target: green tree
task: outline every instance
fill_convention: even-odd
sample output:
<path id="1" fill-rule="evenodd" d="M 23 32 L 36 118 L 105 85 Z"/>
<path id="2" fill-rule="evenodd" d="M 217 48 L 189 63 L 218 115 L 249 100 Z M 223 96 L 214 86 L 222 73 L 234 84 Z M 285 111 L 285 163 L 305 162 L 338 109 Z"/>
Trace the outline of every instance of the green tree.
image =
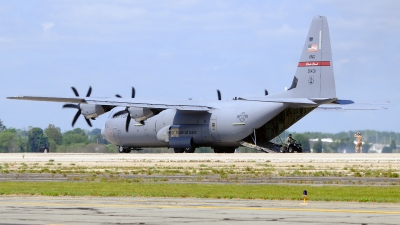
<path id="1" fill-rule="evenodd" d="M 93 130 L 89 132 L 89 139 L 91 143 L 104 144 L 108 144 L 107 140 L 102 137 L 101 133 L 101 129 L 97 128 L 93 129 Z"/>
<path id="2" fill-rule="evenodd" d="M 49 124 L 47 128 L 44 131 L 45 135 L 48 137 L 49 141 L 53 141 L 55 144 L 60 145 L 62 144 L 62 135 L 60 130 L 61 129 L 56 127 L 52 124 Z"/>
<path id="3" fill-rule="evenodd" d="M 74 130 L 68 131 L 63 134 L 63 144 L 65 145 L 69 145 L 77 143 L 82 143 L 87 144 L 88 142 L 88 137 L 85 132 L 85 131 L 79 128 L 75 128 Z"/>
<path id="4" fill-rule="evenodd" d="M 337 153 L 340 147 L 340 142 L 338 141 L 334 141 L 330 143 L 329 143 L 325 146 L 326 150 L 326 152 L 331 153 Z"/>
<path id="5" fill-rule="evenodd" d="M 49 144 L 48 139 L 44 134 L 42 129 L 37 127 L 33 127 L 35 128 L 30 129 L 28 133 L 28 150 L 31 152 L 39 152 L 40 148 L 49 147 Z"/>
<path id="6" fill-rule="evenodd" d="M 2 120 L 0 120 L 0 132 L 2 132 L 6 130 L 7 129 L 5 125 L 4 125 Z"/>
<path id="7" fill-rule="evenodd" d="M 321 138 L 318 138 L 318 141 L 314 143 L 313 147 L 313 151 L 316 153 L 322 153 L 322 143 Z"/>
<path id="8" fill-rule="evenodd" d="M 21 144 L 20 139 L 15 130 L 16 129 L 7 129 L 7 130 L 0 132 L 0 151 L 1 153 L 18 152 L 20 151 Z"/>
<path id="9" fill-rule="evenodd" d="M 395 140 L 391 140 L 391 142 L 389 148 L 391 148 L 393 152 L 393 150 L 396 150 L 397 146 L 396 148 L 396 144 Z"/>

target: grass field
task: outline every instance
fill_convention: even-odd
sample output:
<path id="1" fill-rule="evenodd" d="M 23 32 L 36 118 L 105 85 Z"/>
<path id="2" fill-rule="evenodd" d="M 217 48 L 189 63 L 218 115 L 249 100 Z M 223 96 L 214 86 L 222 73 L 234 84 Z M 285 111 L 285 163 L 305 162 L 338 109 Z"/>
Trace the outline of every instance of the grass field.
<path id="1" fill-rule="evenodd" d="M 312 201 L 343 201 L 366 202 L 390 202 L 395 203 L 400 202 L 400 190 L 398 187 L 382 186 L 317 186 L 295 185 L 277 185 L 223 184 L 189 184 L 160 183 L 122 182 L 7 182 L 0 182 L 0 195 L 32 195 L 55 196 L 104 196 L 123 197 L 127 196 L 132 197 L 175 197 L 208 198 L 243 199 L 293 200 L 302 200 L 303 189 L 308 191 L 308 199 Z"/>

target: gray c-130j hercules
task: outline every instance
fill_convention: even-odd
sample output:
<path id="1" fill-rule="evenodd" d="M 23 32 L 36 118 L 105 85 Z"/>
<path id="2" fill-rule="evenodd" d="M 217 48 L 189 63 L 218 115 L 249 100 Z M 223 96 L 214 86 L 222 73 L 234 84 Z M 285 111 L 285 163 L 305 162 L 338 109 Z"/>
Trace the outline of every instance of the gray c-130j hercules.
<path id="1" fill-rule="evenodd" d="M 233 153 L 236 148 L 245 143 L 255 143 L 268 149 L 271 140 L 309 113 L 324 104 L 334 104 L 336 108 L 341 105 L 354 103 L 349 100 L 339 100 L 336 95 L 329 30 L 326 16 L 315 16 L 312 21 L 290 89 L 281 92 L 260 97 L 241 97 L 226 101 L 169 100 L 165 101 L 135 98 L 133 89 L 132 98 L 122 98 L 118 95 L 114 98 L 90 97 L 91 87 L 85 97 L 79 97 L 78 93 L 74 87 L 75 98 L 22 96 L 6 97 L 10 99 L 76 103 L 74 104 L 65 104 L 64 107 L 79 109 L 73 120 L 73 125 L 81 113 L 91 127 L 89 119 L 93 119 L 107 112 L 112 111 L 102 131 L 103 137 L 119 147 L 119 151 L 125 153 L 145 147 L 163 147 L 174 148 L 176 153 L 186 152 L 190 153 L 194 152 L 196 147 L 212 147 L 216 153 Z M 218 90 L 219 99 L 221 94 Z"/>

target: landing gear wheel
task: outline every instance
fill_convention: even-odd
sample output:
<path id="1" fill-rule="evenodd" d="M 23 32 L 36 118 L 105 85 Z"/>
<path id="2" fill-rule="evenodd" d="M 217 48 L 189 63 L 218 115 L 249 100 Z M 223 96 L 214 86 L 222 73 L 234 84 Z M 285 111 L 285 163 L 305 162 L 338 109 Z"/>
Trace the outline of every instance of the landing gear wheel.
<path id="1" fill-rule="evenodd" d="M 183 148 L 174 148 L 174 152 L 177 153 L 183 153 L 185 149 Z"/>
<path id="2" fill-rule="evenodd" d="M 188 148 L 184 148 L 184 152 L 187 153 L 194 153 L 196 148 L 194 147 L 190 147 Z"/>
<path id="3" fill-rule="evenodd" d="M 130 153 L 131 151 L 131 149 L 129 148 L 124 148 L 121 146 L 119 146 L 118 151 L 120 153 Z"/>
<path id="4" fill-rule="evenodd" d="M 214 148 L 214 153 L 224 153 L 223 149 L 219 148 Z"/>

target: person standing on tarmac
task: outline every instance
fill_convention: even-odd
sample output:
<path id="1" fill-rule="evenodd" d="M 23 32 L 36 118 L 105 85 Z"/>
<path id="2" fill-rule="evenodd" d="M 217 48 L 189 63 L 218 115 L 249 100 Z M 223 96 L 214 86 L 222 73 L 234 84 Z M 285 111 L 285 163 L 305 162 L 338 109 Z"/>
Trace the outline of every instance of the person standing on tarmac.
<path id="1" fill-rule="evenodd" d="M 362 153 L 362 136 L 360 132 L 358 132 L 354 134 L 355 139 L 356 137 L 357 143 L 355 147 L 355 152 L 358 153 L 358 149 L 360 149 L 360 153 Z"/>
<path id="2" fill-rule="evenodd" d="M 289 145 L 293 144 L 294 140 L 295 139 L 293 139 L 291 134 L 290 133 L 286 140 L 286 142 L 289 148 Z"/>

